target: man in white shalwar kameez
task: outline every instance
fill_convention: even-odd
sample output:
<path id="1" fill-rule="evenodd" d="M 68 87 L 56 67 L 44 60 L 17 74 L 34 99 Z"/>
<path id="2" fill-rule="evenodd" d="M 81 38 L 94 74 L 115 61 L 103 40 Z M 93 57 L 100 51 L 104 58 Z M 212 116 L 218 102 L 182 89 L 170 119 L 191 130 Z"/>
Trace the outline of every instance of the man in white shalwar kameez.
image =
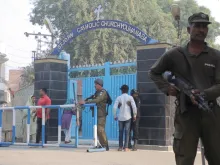
<path id="1" fill-rule="evenodd" d="M 37 126 L 36 121 L 35 117 L 36 119 L 36 109 L 30 109 L 31 118 L 30 119 L 30 141 L 35 143 L 36 141 L 36 132 Z M 23 114 L 22 121 L 23 137 L 23 142 L 27 142 L 27 119 L 28 111 L 29 110 L 26 109 L 22 110 Z M 35 96 L 30 96 L 27 101 L 26 106 L 35 106 Z"/>

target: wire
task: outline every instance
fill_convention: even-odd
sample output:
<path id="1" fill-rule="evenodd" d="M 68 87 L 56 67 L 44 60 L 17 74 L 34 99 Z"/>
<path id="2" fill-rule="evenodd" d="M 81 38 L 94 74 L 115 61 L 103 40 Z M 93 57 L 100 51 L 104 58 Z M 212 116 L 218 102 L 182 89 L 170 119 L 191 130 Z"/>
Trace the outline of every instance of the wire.
<path id="1" fill-rule="evenodd" d="M 6 44 L 5 45 L 19 51 L 24 52 L 32 52 L 28 50 L 25 50 L 13 47 L 13 46 Z"/>
<path id="2" fill-rule="evenodd" d="M 32 62 L 24 63 L 13 61 L 9 59 L 10 60 L 6 62 L 10 62 L 18 64 L 27 64 L 27 65 L 31 63 Z"/>
<path id="3" fill-rule="evenodd" d="M 16 67 L 15 66 L 5 65 L 6 66 L 10 68 L 11 68 L 15 69 Z"/>
<path id="4" fill-rule="evenodd" d="M 29 57 L 14 55 L 16 54 L 6 53 L 6 55 L 9 55 L 14 57 L 19 58 L 27 59 Z"/>

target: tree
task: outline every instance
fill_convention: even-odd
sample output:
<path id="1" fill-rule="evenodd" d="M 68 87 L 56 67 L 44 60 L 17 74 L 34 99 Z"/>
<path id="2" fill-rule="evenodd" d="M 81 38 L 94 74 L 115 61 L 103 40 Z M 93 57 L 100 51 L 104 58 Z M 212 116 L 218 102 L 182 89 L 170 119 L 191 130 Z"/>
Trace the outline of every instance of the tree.
<path id="1" fill-rule="evenodd" d="M 170 7 L 174 0 L 124 0 L 122 5 L 122 0 L 44 0 L 33 0 L 34 7 L 30 15 L 30 19 L 33 24 L 43 25 L 43 20 L 46 15 L 51 21 L 56 30 L 57 38 L 61 40 L 64 35 L 79 25 L 91 21 L 95 19 L 94 10 L 100 3 L 104 9 L 102 16 L 106 19 L 112 19 L 124 21 L 138 27 L 142 30 L 146 32 L 149 36 L 162 42 L 167 42 L 173 44 L 177 44 L 177 34 L 176 23 L 172 17 L 170 10 Z M 103 63 L 107 61 L 115 61 L 131 59 L 135 59 L 136 55 L 136 46 L 139 42 L 128 34 L 120 31 L 109 29 L 99 29 L 83 34 L 78 37 L 70 44 L 63 49 L 71 54 L 71 65 L 77 65 Z M 188 40 L 188 35 L 186 31 L 188 17 L 195 12 L 202 11 L 210 14 L 210 10 L 204 7 L 198 6 L 195 0 L 180 0 L 181 12 L 181 20 L 180 24 L 182 28 L 181 39 L 181 44 L 185 44 Z M 215 46 L 215 37 L 220 35 L 219 24 L 211 17 L 213 23 L 210 27 L 210 31 L 207 40 L 210 44 Z"/>
<path id="2" fill-rule="evenodd" d="M 117 0 L 113 1 L 107 1 L 99 0 L 95 1 L 87 0 L 68 0 L 64 1 L 56 0 L 38 0 L 33 3 L 35 7 L 31 14 L 31 23 L 36 24 L 43 25 L 43 18 L 47 16 L 56 28 L 60 38 L 62 38 L 62 34 L 71 31 L 72 28 L 86 22 L 94 20 L 94 9 L 100 4 L 102 4 L 104 11 L 103 15 L 105 19 L 112 19 L 121 20 L 137 26 L 151 36 L 161 41 L 174 40 L 175 29 L 171 22 L 167 27 L 165 23 L 170 21 L 166 14 L 162 13 L 162 15 L 158 14 L 162 11 L 154 0 L 124 0 L 123 5 L 121 5 L 121 1 Z M 102 63 L 108 61 L 115 61 L 131 59 L 135 59 L 136 53 L 136 46 L 138 42 L 132 37 L 126 33 L 110 29 L 100 29 L 102 30 L 91 31 L 76 38 L 73 43 L 65 47 L 65 50 L 73 56 L 71 60 L 73 65 L 87 64 Z M 148 13 L 145 12 L 148 7 Z M 160 34 L 159 31 L 163 31 Z"/>
<path id="3" fill-rule="evenodd" d="M 183 45 L 187 43 L 189 38 L 189 36 L 186 29 L 188 25 L 188 17 L 197 12 L 203 12 L 209 15 L 212 23 L 213 24 L 209 25 L 209 32 L 206 40 L 209 44 L 212 47 L 220 49 L 220 47 L 219 45 L 215 43 L 216 39 L 217 38 L 215 37 L 220 35 L 220 23 L 215 21 L 215 20 L 211 15 L 211 13 L 209 9 L 203 6 L 199 6 L 197 2 L 194 0 L 182 0 L 177 3 L 179 4 L 181 11 L 180 23 L 181 31 L 181 44 Z M 168 13 L 170 13 L 170 10 L 168 10 L 170 7 L 174 2 L 173 0 L 163 1 L 165 0 L 157 0 L 157 2 L 163 10 L 163 12 Z M 176 27 L 177 29 L 177 25 L 175 21 L 173 19 L 173 23 Z"/>
<path id="4" fill-rule="evenodd" d="M 21 76 L 21 87 L 24 87 L 29 85 L 33 83 L 34 81 L 34 69 L 33 64 L 29 64 L 31 65 L 22 68 L 23 70 L 23 74 Z"/>

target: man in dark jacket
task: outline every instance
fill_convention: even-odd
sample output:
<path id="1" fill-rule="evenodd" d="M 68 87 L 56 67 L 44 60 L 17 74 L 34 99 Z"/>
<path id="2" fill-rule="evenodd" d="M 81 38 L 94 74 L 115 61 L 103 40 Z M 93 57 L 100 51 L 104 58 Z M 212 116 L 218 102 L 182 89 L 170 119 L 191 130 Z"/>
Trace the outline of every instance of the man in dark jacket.
<path id="1" fill-rule="evenodd" d="M 136 147 L 138 139 L 139 134 L 138 127 L 139 129 L 140 113 L 140 102 L 141 104 L 138 91 L 134 89 L 131 90 L 131 95 L 134 99 L 137 109 L 137 113 L 136 120 L 131 122 L 129 141 L 129 146 L 133 151 L 137 151 L 137 147 Z M 131 141 L 131 134 L 133 130 L 133 139 L 134 143 L 133 147 L 132 149 Z M 133 112 L 132 110 L 130 111 Z M 132 107 L 130 108 L 132 109 Z"/>

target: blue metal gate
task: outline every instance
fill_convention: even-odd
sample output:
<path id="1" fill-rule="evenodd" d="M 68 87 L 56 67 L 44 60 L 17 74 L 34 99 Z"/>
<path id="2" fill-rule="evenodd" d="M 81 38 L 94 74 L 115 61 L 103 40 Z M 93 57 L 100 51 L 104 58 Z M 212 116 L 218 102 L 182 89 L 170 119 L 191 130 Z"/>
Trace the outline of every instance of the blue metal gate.
<path id="1" fill-rule="evenodd" d="M 105 73 L 104 76 L 98 77 L 92 77 L 76 78 L 82 80 L 82 96 L 84 99 L 92 95 L 95 91 L 94 84 L 94 80 L 97 78 L 102 78 L 104 81 L 104 87 L 109 93 L 113 100 L 113 104 L 108 108 L 108 113 L 106 125 L 106 131 L 108 139 L 113 140 L 118 139 L 118 122 L 114 121 L 113 112 L 112 114 L 112 109 L 114 102 L 117 97 L 117 96 L 121 95 L 120 87 L 124 84 L 128 85 L 130 89 L 136 88 L 136 73 L 130 74 L 111 75 L 111 70 L 112 68 L 116 68 L 127 67 L 136 66 L 136 63 L 134 62 L 118 64 L 111 64 L 108 62 L 101 66 L 88 67 L 78 68 L 71 68 L 68 72 L 73 72 L 89 70 L 93 70 L 104 69 Z M 85 109 L 82 114 L 82 138 L 87 139 L 91 139 L 93 136 L 92 128 L 93 124 L 93 120 L 91 111 L 89 109 Z"/>

